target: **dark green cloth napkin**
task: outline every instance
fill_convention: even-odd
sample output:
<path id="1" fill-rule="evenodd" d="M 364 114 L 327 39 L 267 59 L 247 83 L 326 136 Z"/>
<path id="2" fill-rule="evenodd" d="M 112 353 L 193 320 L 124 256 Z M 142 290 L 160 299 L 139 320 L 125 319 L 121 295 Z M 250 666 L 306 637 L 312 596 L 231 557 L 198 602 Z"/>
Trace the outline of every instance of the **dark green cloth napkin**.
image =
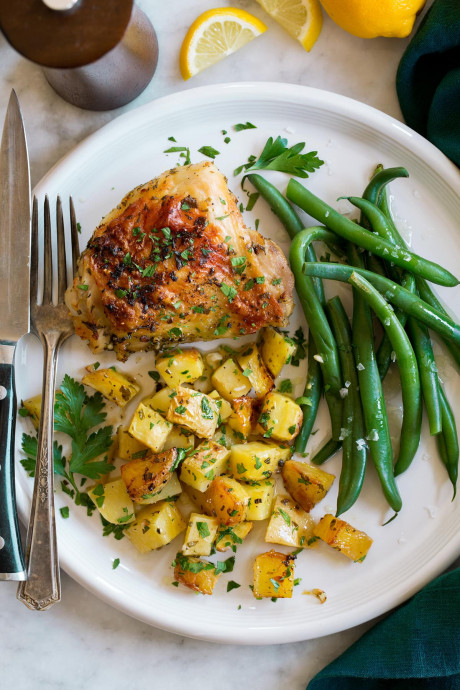
<path id="1" fill-rule="evenodd" d="M 309 684 L 307 690 L 460 690 L 460 568 L 442 575 L 430 583 L 410 600 L 372 628 L 338 658 L 317 674 Z"/>
<path id="2" fill-rule="evenodd" d="M 432 142 L 440 149 L 455 163 L 460 167 L 460 0 L 436 0 L 422 21 L 416 33 L 402 57 L 397 74 L 396 83 L 397 92 L 402 112 L 407 124 Z"/>

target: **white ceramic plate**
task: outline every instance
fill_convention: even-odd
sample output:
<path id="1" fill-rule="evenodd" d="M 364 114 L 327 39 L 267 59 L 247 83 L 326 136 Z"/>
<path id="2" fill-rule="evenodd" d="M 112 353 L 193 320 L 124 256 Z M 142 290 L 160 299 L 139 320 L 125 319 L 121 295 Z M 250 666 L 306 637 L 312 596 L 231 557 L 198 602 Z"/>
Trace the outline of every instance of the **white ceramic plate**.
<path id="1" fill-rule="evenodd" d="M 179 154 L 164 154 L 173 135 L 179 144 L 190 147 L 193 163 L 203 158 L 196 149 L 209 144 L 221 152 L 215 162 L 228 177 L 231 189 L 245 201 L 232 170 L 262 148 L 268 136 L 284 135 L 292 143 L 306 140 L 308 150 L 317 150 L 326 164 L 307 181 L 308 187 L 342 211 L 352 211 L 346 202 L 335 202 L 340 195 L 360 195 L 376 164 L 403 165 L 410 171 L 410 179 L 392 184 L 393 208 L 399 228 L 419 253 L 436 260 L 456 273 L 460 264 L 460 236 L 458 231 L 460 176 L 452 164 L 429 143 L 397 121 L 369 107 L 337 95 L 303 87 L 273 83 L 242 83 L 200 88 L 171 95 L 123 115 L 84 141 L 50 171 L 35 190 L 38 196 L 74 196 L 84 244 L 101 218 L 127 191 L 177 163 Z M 291 600 L 256 601 L 248 586 L 252 580 L 252 563 L 255 555 L 267 550 L 260 523 L 238 551 L 234 573 L 222 576 L 212 597 L 199 596 L 182 587 L 173 587 L 170 564 L 182 543 L 181 536 L 163 550 L 140 557 L 126 539 L 102 538 L 98 515 L 88 519 L 84 510 L 73 505 L 58 489 L 56 506 L 70 505 L 70 519 L 62 519 L 57 511 L 60 558 L 64 570 L 101 599 L 150 624 L 185 635 L 220 642 L 258 644 L 288 642 L 316 637 L 346 629 L 372 618 L 402 602 L 442 570 L 460 553 L 460 501 L 451 502 L 452 490 L 425 425 L 421 445 L 412 466 L 398 481 L 405 506 L 397 519 L 386 527 L 380 526 L 389 515 L 373 470 L 370 466 L 361 498 L 344 518 L 373 537 L 375 542 L 364 564 L 354 564 L 324 545 L 301 553 L 297 559 L 296 576 L 302 579 Z M 18 351 L 19 398 L 39 393 L 41 382 L 41 351 L 34 339 L 28 337 Z M 84 365 L 96 359 L 79 339 L 72 337 L 61 354 L 59 373 L 81 377 Z M 244 214 L 249 225 L 260 217 L 260 230 L 287 250 L 287 235 L 260 198 L 252 213 Z M 443 352 L 438 363 L 450 400 L 459 410 L 460 381 Z M 132 357 L 121 369 L 137 374 L 146 393 L 153 383 L 145 373 L 152 366 L 153 354 Z M 33 484 L 19 464 L 17 470 L 18 500 L 23 520 L 27 518 Z M 315 450 L 328 436 L 327 412 L 323 408 L 308 450 Z M 397 374 L 392 375 L 389 388 L 389 413 L 396 418 L 399 410 Z M 335 510 L 336 487 L 314 511 L 316 516 Z M 282 372 L 294 380 L 296 395 L 301 394 L 306 368 Z M 446 304 L 453 308 L 458 300 L 458 290 L 438 289 Z M 325 590 L 328 599 L 324 605 L 301 592 L 315 588 Z M 232 125 L 250 120 L 258 128 L 235 133 Z M 270 177 L 284 191 L 288 177 L 274 172 Z M 290 331 L 305 323 L 297 309 L 291 320 Z M 339 474 L 339 458 L 330 461 L 326 469 Z M 242 585 L 227 594 L 226 585 L 230 578 Z M 102 364 L 114 364 L 113 355 L 97 357 Z M 232 142 L 224 144 L 222 130 L 227 130 Z M 118 557 L 122 563 L 112 571 L 112 560 Z M 29 427 L 20 420 L 19 431 Z"/>

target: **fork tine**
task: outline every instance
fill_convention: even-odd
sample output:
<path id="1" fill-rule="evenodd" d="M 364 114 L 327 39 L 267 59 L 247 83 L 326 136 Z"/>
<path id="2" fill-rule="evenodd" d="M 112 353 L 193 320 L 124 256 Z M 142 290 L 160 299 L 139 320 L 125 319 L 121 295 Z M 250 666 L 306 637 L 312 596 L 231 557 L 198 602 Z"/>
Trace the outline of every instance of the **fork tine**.
<path id="1" fill-rule="evenodd" d="M 72 197 L 69 197 L 70 214 L 71 228 L 71 238 L 72 260 L 72 277 L 76 276 L 77 268 L 77 261 L 80 253 L 79 249 L 79 245 L 78 230 L 76 220 L 75 210 Z"/>
<path id="2" fill-rule="evenodd" d="M 34 195 L 32 213 L 31 236 L 30 276 L 30 305 L 36 304 L 37 300 L 38 276 L 38 202 L 36 197 Z"/>
<path id="3" fill-rule="evenodd" d="M 57 244 L 58 262 L 58 303 L 63 303 L 65 292 L 67 285 L 67 275 L 66 256 L 63 214 L 61 200 L 58 195 L 56 203 Z"/>
<path id="4" fill-rule="evenodd" d="M 52 262 L 51 228 L 51 221 L 49 201 L 48 196 L 45 196 L 44 215 L 44 281 L 43 304 L 52 304 L 52 282 L 53 278 L 52 275 L 53 271 Z"/>

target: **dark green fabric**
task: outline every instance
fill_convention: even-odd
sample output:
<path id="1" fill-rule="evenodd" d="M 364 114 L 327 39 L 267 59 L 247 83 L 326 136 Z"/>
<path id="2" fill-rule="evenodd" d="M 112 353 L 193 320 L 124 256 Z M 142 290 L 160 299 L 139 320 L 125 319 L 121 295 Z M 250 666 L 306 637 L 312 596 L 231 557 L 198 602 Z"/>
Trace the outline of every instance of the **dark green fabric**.
<path id="1" fill-rule="evenodd" d="M 397 92 L 402 112 L 407 124 L 431 141 L 460 167 L 460 0 L 435 0 L 401 59 L 396 80 Z"/>
<path id="2" fill-rule="evenodd" d="M 371 629 L 339 657 L 315 676 L 308 686 L 308 690 L 460 690 L 460 568 L 442 575 L 430 583 L 410 600 Z"/>

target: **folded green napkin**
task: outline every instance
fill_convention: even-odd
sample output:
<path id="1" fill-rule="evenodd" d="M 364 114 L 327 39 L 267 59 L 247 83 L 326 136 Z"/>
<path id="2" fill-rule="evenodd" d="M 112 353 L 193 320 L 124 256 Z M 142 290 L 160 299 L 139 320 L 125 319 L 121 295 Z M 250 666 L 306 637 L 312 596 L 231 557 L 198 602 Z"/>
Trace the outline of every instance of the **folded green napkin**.
<path id="1" fill-rule="evenodd" d="M 430 583 L 410 600 L 371 629 L 340 656 L 315 676 L 308 686 L 308 690 L 460 690 L 460 568 L 442 575 Z"/>
<path id="2" fill-rule="evenodd" d="M 396 82 L 397 92 L 402 112 L 407 124 L 431 141 L 455 163 L 460 166 L 460 0 L 436 0 L 422 21 L 419 28 L 402 57 L 397 74 Z"/>

